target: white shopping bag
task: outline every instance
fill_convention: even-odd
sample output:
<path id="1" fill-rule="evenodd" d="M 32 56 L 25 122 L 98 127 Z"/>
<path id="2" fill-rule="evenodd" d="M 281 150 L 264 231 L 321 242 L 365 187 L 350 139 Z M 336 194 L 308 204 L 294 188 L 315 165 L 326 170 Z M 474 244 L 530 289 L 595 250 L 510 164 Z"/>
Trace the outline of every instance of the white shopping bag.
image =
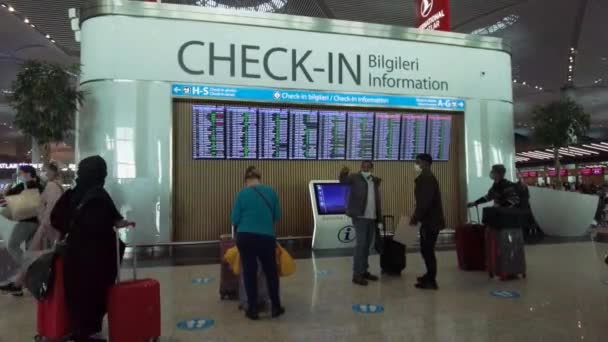
<path id="1" fill-rule="evenodd" d="M 407 215 L 402 215 L 397 226 L 393 240 L 402 244 L 406 246 L 411 246 L 417 244 L 418 241 L 420 224 L 414 226 L 410 225 L 410 219 Z"/>

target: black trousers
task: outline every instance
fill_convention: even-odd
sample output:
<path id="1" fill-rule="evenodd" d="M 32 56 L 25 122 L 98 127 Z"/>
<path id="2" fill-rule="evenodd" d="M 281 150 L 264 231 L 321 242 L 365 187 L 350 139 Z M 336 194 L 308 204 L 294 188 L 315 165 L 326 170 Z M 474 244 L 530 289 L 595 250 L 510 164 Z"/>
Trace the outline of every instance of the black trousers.
<path id="1" fill-rule="evenodd" d="M 244 281 L 248 302 L 248 306 L 250 311 L 256 312 L 258 308 L 258 259 L 266 276 L 269 295 L 273 307 L 281 307 L 279 292 L 279 279 L 276 256 L 276 238 L 269 236 L 260 234 L 248 233 L 238 233 L 236 242 L 240 255 L 242 264 Z"/>
<path id="2" fill-rule="evenodd" d="M 429 281 L 436 281 L 437 271 L 437 262 L 435 254 L 435 248 L 437 240 L 439 234 L 439 230 L 429 227 L 423 225 L 420 229 L 420 251 L 425 263 L 427 271 L 425 278 Z"/>

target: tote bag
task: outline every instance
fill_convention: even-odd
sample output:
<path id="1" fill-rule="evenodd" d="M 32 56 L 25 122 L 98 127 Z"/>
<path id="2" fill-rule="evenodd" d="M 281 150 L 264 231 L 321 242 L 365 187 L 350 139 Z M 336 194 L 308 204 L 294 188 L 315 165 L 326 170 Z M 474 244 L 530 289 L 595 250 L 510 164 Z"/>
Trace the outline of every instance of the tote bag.
<path id="1" fill-rule="evenodd" d="M 27 189 L 20 193 L 21 194 L 6 197 L 8 212 L 8 214 L 13 221 L 21 221 L 31 219 L 37 217 L 41 199 L 38 189 Z"/>

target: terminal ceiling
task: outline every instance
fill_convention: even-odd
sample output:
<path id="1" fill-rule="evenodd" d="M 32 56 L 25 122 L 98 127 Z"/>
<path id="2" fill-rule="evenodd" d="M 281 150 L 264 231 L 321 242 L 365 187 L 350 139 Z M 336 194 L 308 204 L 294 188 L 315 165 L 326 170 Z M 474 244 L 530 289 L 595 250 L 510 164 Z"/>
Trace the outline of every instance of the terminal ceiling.
<path id="1" fill-rule="evenodd" d="M 453 31 L 489 35 L 504 38 L 512 48 L 515 107 L 515 121 L 519 137 L 525 140 L 530 134 L 529 126 L 532 108 L 537 104 L 557 99 L 565 93 L 577 99 L 592 114 L 594 128 L 591 134 L 599 139 L 607 138 L 603 128 L 608 126 L 608 25 L 605 19 L 608 15 L 608 0 L 451 0 L 452 23 Z M 4 130 L 3 122 L 10 123 L 10 111 L 3 96 L 15 75 L 19 62 L 25 59 L 35 58 L 70 64 L 78 61 L 79 46 L 70 27 L 67 9 L 80 7 L 85 0 L 60 0 L 50 1 L 28 0 L 0 0 L 16 10 L 11 14 L 4 8 L 0 9 L 0 100 L 0 138 L 13 133 Z M 270 12 L 413 27 L 415 23 L 414 0 L 167 0 L 162 2 L 209 7 L 224 6 L 254 9 Z M 571 82 L 569 78 L 570 56 L 573 56 Z"/>

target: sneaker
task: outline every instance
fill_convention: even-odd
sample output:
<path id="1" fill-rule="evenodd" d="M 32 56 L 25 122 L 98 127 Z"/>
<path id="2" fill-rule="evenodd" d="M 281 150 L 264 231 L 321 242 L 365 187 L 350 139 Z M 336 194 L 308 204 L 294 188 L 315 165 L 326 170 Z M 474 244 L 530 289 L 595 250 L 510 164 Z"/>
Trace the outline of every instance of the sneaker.
<path id="1" fill-rule="evenodd" d="M 427 276 L 425 273 L 425 275 L 418 277 L 417 280 L 418 283 L 422 283 L 426 281 L 427 280 Z"/>
<path id="2" fill-rule="evenodd" d="M 0 286 L 0 291 L 7 294 L 10 294 L 16 297 L 21 297 L 24 295 L 22 287 L 19 287 L 14 284 L 12 282 L 8 284 L 3 286 Z"/>
<path id="3" fill-rule="evenodd" d="M 352 280 L 353 283 L 357 285 L 363 286 L 367 286 L 368 285 L 368 281 L 362 276 L 354 276 Z"/>
<path id="4" fill-rule="evenodd" d="M 417 289 L 426 290 L 437 290 L 439 289 L 438 285 L 436 281 L 424 281 L 416 284 L 415 286 Z"/>
<path id="5" fill-rule="evenodd" d="M 259 320 L 259 315 L 257 311 L 249 310 L 248 309 L 245 313 L 245 315 L 248 319 L 253 320 Z"/>
<path id="6" fill-rule="evenodd" d="M 374 282 L 379 280 L 380 279 L 376 276 L 371 274 L 371 273 L 368 272 L 363 275 L 363 277 L 364 279 L 370 281 L 374 281 Z"/>
<path id="7" fill-rule="evenodd" d="M 284 308 L 279 306 L 280 307 L 273 308 L 272 311 L 272 315 L 271 313 L 272 318 L 276 318 L 286 313 Z"/>

